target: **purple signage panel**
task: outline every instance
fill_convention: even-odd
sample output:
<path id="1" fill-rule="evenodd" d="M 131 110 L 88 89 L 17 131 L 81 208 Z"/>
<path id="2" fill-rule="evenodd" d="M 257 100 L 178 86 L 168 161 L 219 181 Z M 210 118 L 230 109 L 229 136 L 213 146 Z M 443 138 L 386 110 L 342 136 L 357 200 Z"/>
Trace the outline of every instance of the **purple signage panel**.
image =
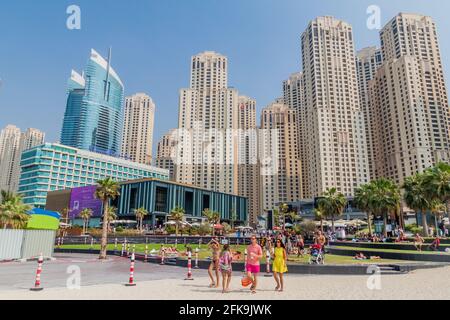
<path id="1" fill-rule="evenodd" d="M 97 199 L 95 196 L 96 186 L 87 186 L 73 189 L 71 193 L 70 206 L 70 218 L 72 219 L 77 218 L 81 211 L 87 208 L 93 210 L 93 217 L 102 217 L 102 204 L 101 200 Z"/>

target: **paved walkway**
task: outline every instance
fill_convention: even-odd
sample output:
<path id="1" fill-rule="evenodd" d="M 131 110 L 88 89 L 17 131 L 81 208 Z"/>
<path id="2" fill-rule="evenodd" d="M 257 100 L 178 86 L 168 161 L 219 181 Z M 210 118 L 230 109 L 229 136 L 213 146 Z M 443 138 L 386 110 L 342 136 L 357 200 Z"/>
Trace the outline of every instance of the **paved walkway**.
<path id="1" fill-rule="evenodd" d="M 415 271 L 409 274 L 397 275 L 382 275 L 379 279 L 367 276 L 305 276 L 291 275 L 286 277 L 286 289 L 284 293 L 273 292 L 275 285 L 272 278 L 260 278 L 260 290 L 256 295 L 252 295 L 240 286 L 241 272 L 235 272 L 231 286 L 232 292 L 224 295 L 217 289 L 210 289 L 206 271 L 194 271 L 194 281 L 184 281 L 185 270 L 177 267 L 162 267 L 158 265 L 137 263 L 135 276 L 138 286 L 129 288 L 122 285 L 128 280 L 128 261 L 114 258 L 106 262 L 98 262 L 90 256 L 61 256 L 57 261 L 45 263 L 42 279 L 45 290 L 41 292 L 31 292 L 27 290 L 33 283 L 35 264 L 31 262 L 22 264 L 14 263 L 0 264 L 0 299 L 61 299 L 65 300 L 90 299 L 105 299 L 109 300 L 122 299 L 138 300 L 169 299 L 203 300 L 266 299 L 300 300 L 319 299 L 450 299 L 450 267 Z M 66 288 L 67 275 L 66 270 L 69 265 L 78 265 L 81 269 L 81 289 L 70 290 Z M 378 283 L 381 290 L 370 290 L 367 285 L 368 279 L 373 289 Z"/>

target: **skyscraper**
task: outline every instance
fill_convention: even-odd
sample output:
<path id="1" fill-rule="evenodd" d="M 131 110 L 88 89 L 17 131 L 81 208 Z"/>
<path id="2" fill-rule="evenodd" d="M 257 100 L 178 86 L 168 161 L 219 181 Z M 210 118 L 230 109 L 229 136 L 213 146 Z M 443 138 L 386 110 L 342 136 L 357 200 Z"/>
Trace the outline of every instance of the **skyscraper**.
<path id="1" fill-rule="evenodd" d="M 111 66 L 111 53 L 107 61 L 98 53 L 93 48 L 85 72 L 81 75 L 73 70 L 68 83 L 68 93 L 66 109 L 61 134 L 61 143 L 65 145 L 86 150 L 117 155 L 120 151 L 121 139 L 121 132 L 123 124 L 122 119 L 122 110 L 124 86 L 118 75 Z"/>
<path id="2" fill-rule="evenodd" d="M 123 132 L 122 147 L 121 151 L 123 156 L 135 162 L 151 165 L 152 161 L 153 134 L 154 122 L 155 105 L 151 97 L 143 93 L 138 93 L 125 99 L 124 123 Z"/>
<path id="3" fill-rule="evenodd" d="M 374 158 L 372 146 L 373 142 L 372 139 L 371 128 L 372 110 L 369 105 L 369 84 L 371 80 L 373 80 L 379 67 L 382 65 L 383 61 L 381 49 L 374 47 L 367 47 L 357 52 L 356 57 L 356 61 L 359 93 L 361 110 L 359 122 L 364 122 L 365 132 L 361 134 L 367 146 L 367 153 L 369 173 L 369 179 L 375 176 L 374 169 Z"/>
<path id="4" fill-rule="evenodd" d="M 176 137 L 174 137 L 175 129 L 170 131 L 164 135 L 158 143 L 157 152 L 156 163 L 156 167 L 168 170 L 170 175 L 170 180 L 175 180 L 175 166 L 174 159 L 176 150 L 175 149 L 176 141 Z"/>
<path id="5" fill-rule="evenodd" d="M 353 195 L 356 187 L 368 180 L 367 158 L 364 150 L 365 146 L 359 134 L 365 131 L 358 120 L 360 111 L 357 77 L 356 77 L 355 54 L 352 27 L 346 22 L 330 17 L 318 17 L 310 23 L 301 38 L 305 95 L 304 108 L 301 118 L 305 125 L 301 128 L 304 139 L 307 143 L 304 151 L 308 178 L 305 187 L 305 196 L 311 198 L 321 195 L 327 188 L 337 187 L 339 191 L 348 196 Z"/>
<path id="6" fill-rule="evenodd" d="M 236 140 L 233 136 L 233 130 L 238 129 L 238 93 L 236 89 L 228 88 L 227 73 L 228 62 L 225 56 L 211 51 L 207 51 L 192 57 L 191 62 L 191 71 L 190 88 L 181 90 L 179 102 L 179 129 L 185 130 L 182 139 L 184 139 L 177 150 L 176 181 L 194 185 L 211 190 L 236 194 L 238 190 L 237 185 L 237 167 Z"/>
<path id="7" fill-rule="evenodd" d="M 1 131 L 0 136 L 0 190 L 4 190 L 13 192 L 17 192 L 19 184 L 21 155 L 23 152 L 44 142 L 45 134 L 37 129 L 29 128 L 26 132 L 22 133 L 18 127 L 9 124 L 6 128 Z"/>
<path id="8" fill-rule="evenodd" d="M 432 18 L 420 15 L 400 13 L 385 26 L 380 33 L 383 56 L 385 61 L 370 86 L 370 107 L 374 114 L 371 121 L 374 144 L 371 150 L 375 156 L 375 177 L 388 177 L 399 183 L 403 182 L 405 178 L 417 172 L 421 172 L 440 161 L 450 161 L 449 126 L 450 115 L 436 28 Z"/>
<path id="9" fill-rule="evenodd" d="M 262 199 L 262 204 L 263 210 L 273 210 L 278 204 L 296 201 L 300 200 L 302 195 L 301 166 L 300 154 L 299 154 L 297 110 L 293 108 L 290 108 L 283 103 L 284 99 L 279 99 L 262 110 L 261 124 L 262 134 L 266 136 L 265 139 L 260 140 L 265 142 L 260 151 L 265 157 L 270 158 L 276 163 L 274 174 L 261 175 L 260 183 Z M 272 135 L 273 131 L 276 131 L 277 135 Z"/>
<path id="10" fill-rule="evenodd" d="M 238 153 L 239 157 L 238 162 L 238 195 L 248 198 L 249 212 L 249 221 L 255 225 L 258 215 L 262 213 L 260 194 L 260 168 L 258 156 L 258 132 L 256 122 L 256 100 L 245 96 L 239 96 L 239 103 L 238 119 L 239 124 L 238 145 Z"/>
<path id="11" fill-rule="evenodd" d="M 304 105 L 305 99 L 304 75 L 302 72 L 298 72 L 291 75 L 288 79 L 283 82 L 283 90 L 284 104 L 293 109 L 297 110 L 298 141 L 302 170 L 302 183 L 305 187 L 309 185 L 308 181 L 309 177 L 308 172 L 306 153 L 306 148 L 308 144 L 305 136 L 306 134 L 305 128 L 306 123 L 304 120 L 306 110 Z M 307 196 L 303 193 L 304 189 L 302 187 L 302 199 Z"/>

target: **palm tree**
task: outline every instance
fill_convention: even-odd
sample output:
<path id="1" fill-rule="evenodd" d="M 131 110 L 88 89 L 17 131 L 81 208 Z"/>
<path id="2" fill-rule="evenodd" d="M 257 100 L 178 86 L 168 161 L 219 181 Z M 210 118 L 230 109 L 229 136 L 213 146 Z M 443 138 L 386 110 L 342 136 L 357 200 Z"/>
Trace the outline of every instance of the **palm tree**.
<path id="1" fill-rule="evenodd" d="M 439 200 L 435 199 L 430 203 L 430 211 L 434 217 L 436 230 L 437 232 L 438 228 L 438 220 L 442 220 L 441 219 L 445 212 L 446 211 L 446 207 L 445 203 L 444 203 Z"/>
<path id="2" fill-rule="evenodd" d="M 171 219 L 172 220 L 176 222 L 176 236 L 178 236 L 179 225 L 180 225 L 184 218 L 185 212 L 185 211 L 182 207 L 178 206 L 171 211 L 170 217 Z"/>
<path id="3" fill-rule="evenodd" d="M 367 213 L 367 217 L 369 230 L 369 234 L 371 237 L 372 233 L 372 224 L 371 220 L 372 212 L 373 208 L 372 207 L 373 202 L 372 199 L 374 191 L 373 184 L 365 184 L 356 189 L 355 194 L 355 198 L 354 200 L 357 208 Z"/>
<path id="4" fill-rule="evenodd" d="M 428 198 L 434 200 L 439 200 L 447 205 L 447 211 L 450 204 L 450 165 L 445 163 L 439 163 L 434 167 L 426 171 L 424 179 L 425 187 Z"/>
<path id="5" fill-rule="evenodd" d="M 326 217 L 324 209 L 320 206 L 317 207 L 319 208 L 314 209 L 314 214 L 316 219 L 320 221 L 320 228 L 322 232 L 324 231 L 323 228 L 323 222 L 325 215 Z"/>
<path id="6" fill-rule="evenodd" d="M 147 210 L 143 207 L 136 209 L 134 211 L 135 216 L 138 221 L 138 228 L 140 231 L 141 233 L 143 230 L 143 219 L 149 214 Z"/>
<path id="7" fill-rule="evenodd" d="M 288 213 L 289 209 L 289 208 L 288 204 L 284 203 L 280 205 L 280 212 L 282 220 L 283 226 L 282 224 L 283 230 L 285 230 L 286 221 L 286 217 Z"/>
<path id="8" fill-rule="evenodd" d="M 2 198 L 2 202 L 0 204 L 0 224 L 4 229 L 8 228 L 17 229 L 25 228 L 27 224 L 30 217 L 28 213 L 32 208 L 28 205 L 24 204 L 21 196 L 9 192 L 1 191 Z"/>
<path id="9" fill-rule="evenodd" d="M 336 188 L 332 188 L 326 190 L 323 195 L 318 201 L 318 205 L 323 208 L 324 212 L 326 216 L 331 217 L 332 223 L 332 229 L 334 233 L 335 227 L 334 222 L 336 217 L 338 217 L 342 215 L 347 204 L 347 199 L 342 193 L 338 192 Z"/>
<path id="10" fill-rule="evenodd" d="M 97 188 L 95 192 L 95 196 L 103 202 L 103 223 L 102 230 L 101 247 L 99 259 L 106 259 L 107 247 L 108 225 L 109 201 L 114 199 L 118 197 L 120 193 L 119 189 L 120 187 L 119 183 L 110 178 L 105 178 L 107 179 L 97 181 Z"/>
<path id="11" fill-rule="evenodd" d="M 84 208 L 79 214 L 79 216 L 83 221 L 83 234 L 86 234 L 88 226 L 89 221 L 93 214 L 93 210 L 88 208 Z"/>
<path id="12" fill-rule="evenodd" d="M 111 227 L 110 226 L 113 221 L 117 220 L 117 208 L 115 207 L 109 207 L 108 210 L 108 220 L 107 218 L 108 231 L 111 231 Z"/>
<path id="13" fill-rule="evenodd" d="M 408 177 L 405 181 L 403 188 L 405 192 L 404 195 L 404 199 L 408 207 L 421 214 L 422 218 L 423 233 L 427 237 L 429 236 L 428 227 L 427 221 L 428 211 L 431 207 L 431 202 L 426 193 L 425 179 L 425 175 L 419 173 L 411 177 Z"/>
<path id="14" fill-rule="evenodd" d="M 212 225 L 212 235 L 214 238 L 215 232 L 215 225 L 220 223 L 220 214 L 209 209 L 205 209 L 203 212 L 203 216 L 205 216 L 208 222 L 208 223 Z"/>
<path id="15" fill-rule="evenodd" d="M 234 229 L 235 222 L 237 219 L 237 213 L 235 208 L 234 207 L 231 211 L 231 229 L 235 230 Z"/>
<path id="16" fill-rule="evenodd" d="M 384 236 L 387 237 L 387 218 L 389 214 L 399 211 L 400 201 L 401 196 L 399 188 L 393 181 L 383 178 L 379 179 L 371 182 L 372 194 L 370 198 L 369 205 L 375 215 L 383 217 L 384 232 Z"/>

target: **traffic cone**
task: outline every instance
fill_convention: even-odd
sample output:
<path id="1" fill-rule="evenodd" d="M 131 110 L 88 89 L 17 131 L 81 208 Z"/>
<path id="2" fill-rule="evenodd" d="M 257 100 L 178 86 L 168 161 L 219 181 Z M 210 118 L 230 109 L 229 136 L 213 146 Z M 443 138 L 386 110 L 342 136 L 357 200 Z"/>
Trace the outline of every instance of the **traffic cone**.
<path id="1" fill-rule="evenodd" d="M 35 282 L 35 286 L 32 288 L 30 288 L 30 291 L 42 291 L 43 289 L 41 286 L 41 276 L 43 261 L 43 256 L 42 252 L 39 256 L 38 261 L 38 267 L 36 273 Z"/>

